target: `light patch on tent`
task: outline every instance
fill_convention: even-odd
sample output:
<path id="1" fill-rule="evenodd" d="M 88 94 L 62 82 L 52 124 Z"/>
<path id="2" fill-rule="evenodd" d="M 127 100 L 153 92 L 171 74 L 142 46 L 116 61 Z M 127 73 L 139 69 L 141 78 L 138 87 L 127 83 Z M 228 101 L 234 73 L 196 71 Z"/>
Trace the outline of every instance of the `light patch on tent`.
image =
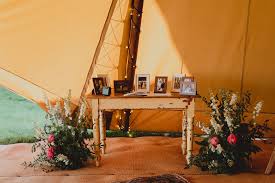
<path id="1" fill-rule="evenodd" d="M 148 73 L 152 76 L 160 75 L 164 75 L 169 76 L 168 80 L 171 80 L 174 73 L 183 73 L 189 75 L 188 68 L 184 65 L 184 61 L 181 57 L 174 43 L 170 33 L 169 27 L 166 22 L 165 18 L 162 13 L 157 4 L 156 1 L 146 1 L 144 5 L 144 11 L 142 19 L 141 32 L 137 63 L 137 73 Z M 151 82 L 154 82 L 154 77 L 151 77 Z"/>

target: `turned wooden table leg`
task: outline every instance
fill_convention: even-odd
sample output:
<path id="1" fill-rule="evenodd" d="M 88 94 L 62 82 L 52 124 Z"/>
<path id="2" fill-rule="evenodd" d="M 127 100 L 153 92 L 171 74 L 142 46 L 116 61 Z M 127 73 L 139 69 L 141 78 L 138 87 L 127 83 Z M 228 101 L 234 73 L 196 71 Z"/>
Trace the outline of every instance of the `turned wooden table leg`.
<path id="1" fill-rule="evenodd" d="M 99 123 L 100 133 L 100 137 L 101 153 L 104 154 L 105 154 L 106 146 L 106 127 L 105 122 L 103 118 L 103 112 L 101 109 L 99 112 Z"/>
<path id="2" fill-rule="evenodd" d="M 93 126 L 93 135 L 94 145 L 95 161 L 97 167 L 100 166 L 101 155 L 100 154 L 100 133 L 99 128 L 98 111 L 98 100 L 93 100 L 91 101 L 92 105 L 92 110 Z"/>
<path id="3" fill-rule="evenodd" d="M 192 156 L 193 146 L 193 126 L 194 120 L 195 104 L 194 99 L 192 99 L 192 102 L 191 100 L 190 104 L 187 109 L 187 154 L 186 156 L 187 164 L 190 164 L 190 160 Z"/>
<path id="4" fill-rule="evenodd" d="M 186 133 L 187 121 L 186 114 L 186 110 L 185 108 L 182 112 L 182 144 L 181 146 L 182 150 L 182 154 L 185 155 L 186 153 Z"/>
<path id="5" fill-rule="evenodd" d="M 265 171 L 265 174 L 270 174 L 271 170 L 272 170 L 275 160 L 275 146 L 274 148 L 269 161 Z"/>

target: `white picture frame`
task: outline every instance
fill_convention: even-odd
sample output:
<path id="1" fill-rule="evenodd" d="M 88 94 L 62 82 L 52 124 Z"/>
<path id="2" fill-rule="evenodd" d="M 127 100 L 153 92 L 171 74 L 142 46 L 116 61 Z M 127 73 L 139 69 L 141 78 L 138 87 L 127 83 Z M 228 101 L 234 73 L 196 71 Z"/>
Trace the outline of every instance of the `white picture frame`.
<path id="1" fill-rule="evenodd" d="M 176 93 L 180 93 L 180 85 L 182 78 L 186 75 L 182 74 L 176 73 L 178 74 L 174 74 L 172 80 L 172 89 L 171 91 Z"/>
<path id="2" fill-rule="evenodd" d="M 183 77 L 180 84 L 180 95 L 189 95 L 193 96 L 196 95 L 197 91 L 196 93 L 197 89 L 196 82 L 195 82 L 193 77 Z"/>
<path id="3" fill-rule="evenodd" d="M 148 74 L 136 74 L 136 92 L 140 92 L 149 93 L 150 91 L 150 75 Z"/>

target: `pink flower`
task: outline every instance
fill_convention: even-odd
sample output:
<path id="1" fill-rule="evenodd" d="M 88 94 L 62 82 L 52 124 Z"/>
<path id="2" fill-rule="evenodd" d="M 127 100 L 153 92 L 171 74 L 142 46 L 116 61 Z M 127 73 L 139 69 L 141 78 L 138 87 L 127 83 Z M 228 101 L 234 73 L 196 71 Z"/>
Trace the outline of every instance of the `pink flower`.
<path id="1" fill-rule="evenodd" d="M 54 148 L 53 147 L 49 147 L 47 151 L 47 155 L 48 159 L 53 159 L 54 155 Z"/>
<path id="2" fill-rule="evenodd" d="M 49 143 L 54 142 L 55 138 L 53 134 L 50 134 L 48 137 L 48 141 Z"/>
<path id="3" fill-rule="evenodd" d="M 231 144 L 236 144 L 237 140 L 237 138 L 234 134 L 230 134 L 227 138 L 228 143 Z"/>
<path id="4" fill-rule="evenodd" d="M 214 146 L 215 147 L 218 145 L 219 141 L 218 137 L 214 136 L 216 137 L 212 137 L 210 140 L 210 144 Z"/>

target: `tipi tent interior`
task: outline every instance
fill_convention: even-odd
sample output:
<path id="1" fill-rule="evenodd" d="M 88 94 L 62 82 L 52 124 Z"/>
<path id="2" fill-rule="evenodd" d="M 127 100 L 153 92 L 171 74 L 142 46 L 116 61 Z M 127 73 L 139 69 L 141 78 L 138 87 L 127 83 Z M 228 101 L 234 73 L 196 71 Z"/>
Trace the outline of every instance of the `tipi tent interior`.
<path id="1" fill-rule="evenodd" d="M 192 0 L 146 0 L 143 4 L 141 27 L 136 61 L 135 74 L 150 74 L 151 88 L 153 88 L 155 76 L 168 76 L 169 83 L 167 91 L 171 90 L 171 82 L 173 74 L 178 73 L 194 76 L 197 83 L 197 92 L 202 96 L 208 96 L 209 89 L 216 90 L 222 88 L 228 88 L 241 94 L 248 90 L 252 92 L 253 104 L 259 100 L 264 100 L 262 119 L 269 119 L 274 122 L 275 104 L 274 106 L 275 81 L 273 75 L 275 68 L 275 10 L 275 0 L 230 0 L 210 0 L 206 1 Z M 18 94 L 43 106 L 44 94 L 53 101 L 66 95 L 70 89 L 76 105 L 84 86 L 102 35 L 102 30 L 107 29 L 89 80 L 99 74 L 107 74 L 113 87 L 112 80 L 124 79 L 126 74 L 126 59 L 128 51 L 126 38 L 129 27 L 130 5 L 128 0 L 117 0 L 114 11 L 106 28 L 106 22 L 113 0 L 93 0 L 71 1 L 64 0 L 54 1 L 24 1 L 2 0 L 0 4 L 0 85 Z M 132 113 L 130 120 L 131 130 L 144 131 L 181 131 L 181 113 L 177 111 L 147 110 L 139 110 Z M 196 99 L 196 110 L 195 117 L 196 121 L 207 119 L 207 108 L 200 99 Z M 90 82 L 85 95 L 90 95 L 92 89 L 92 82 Z M 110 128 L 115 129 L 118 128 L 114 117 Z M 274 130 L 267 135 L 274 137 Z M 270 127 L 274 129 L 274 123 L 270 123 Z"/>

